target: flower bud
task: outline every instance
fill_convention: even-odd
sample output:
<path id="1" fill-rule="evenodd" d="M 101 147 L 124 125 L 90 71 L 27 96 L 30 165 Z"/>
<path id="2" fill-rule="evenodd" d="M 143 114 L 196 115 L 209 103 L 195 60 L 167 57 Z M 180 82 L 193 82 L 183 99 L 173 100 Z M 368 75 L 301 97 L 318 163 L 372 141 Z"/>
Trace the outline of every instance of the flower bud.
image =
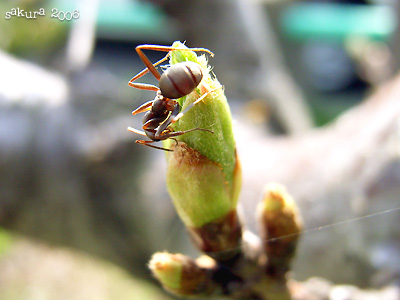
<path id="1" fill-rule="evenodd" d="M 284 275 L 289 268 L 290 262 L 295 253 L 296 246 L 302 229 L 302 225 L 297 206 L 292 197 L 286 191 L 281 184 L 271 183 L 267 185 L 263 200 L 257 208 L 259 216 L 261 228 L 261 236 L 264 242 L 264 249 L 267 255 L 268 260 L 267 265 L 267 272 L 274 275 Z"/>
<path id="2" fill-rule="evenodd" d="M 179 42 L 174 42 L 173 47 L 180 49 L 170 52 L 172 64 L 184 61 L 192 61 L 200 65 L 203 75 L 203 79 L 195 90 L 190 94 L 178 100 L 182 108 L 183 116 L 177 121 L 171 125 L 174 131 L 185 131 L 197 128 L 203 130 L 196 130 L 177 136 L 175 142 L 172 138 L 164 141 L 164 147 L 174 150 L 167 153 L 167 186 L 179 216 L 188 228 L 199 248 L 207 253 L 220 251 L 239 246 L 241 235 L 241 227 L 237 218 L 236 209 L 241 183 L 241 171 L 234 140 L 231 115 L 229 107 L 223 89 L 218 80 L 210 75 L 205 56 L 198 56 Z M 194 105 L 191 104 L 204 95 L 203 99 Z"/>

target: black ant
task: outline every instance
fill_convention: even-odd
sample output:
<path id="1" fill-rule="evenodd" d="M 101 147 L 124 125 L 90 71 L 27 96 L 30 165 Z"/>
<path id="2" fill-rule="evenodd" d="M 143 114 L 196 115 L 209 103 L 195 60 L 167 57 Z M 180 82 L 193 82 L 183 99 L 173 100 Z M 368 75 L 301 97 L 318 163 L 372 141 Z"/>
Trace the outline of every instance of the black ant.
<path id="1" fill-rule="evenodd" d="M 190 105 L 181 113 L 179 103 L 175 100 L 191 93 L 199 84 L 204 76 L 201 67 L 196 63 L 188 61 L 175 64 L 166 69 L 162 75 L 156 70 L 156 66 L 168 59 L 169 52 L 165 57 L 153 64 L 143 52 L 143 50 L 150 50 L 166 52 L 177 50 L 183 50 L 200 51 L 205 52 L 213 56 L 212 52 L 204 48 L 188 48 L 182 49 L 165 46 L 153 45 L 141 45 L 136 47 L 137 53 L 146 67 L 129 81 L 128 85 L 137 89 L 148 90 L 157 92 L 155 99 L 144 103 L 132 112 L 133 115 L 147 111 L 142 120 L 144 132 L 130 127 L 127 130 L 147 137 L 151 140 L 136 140 L 137 143 L 154 148 L 172 152 L 172 150 L 151 145 L 151 143 L 176 137 L 195 130 L 207 131 L 213 133 L 211 130 L 200 128 L 195 128 L 183 131 L 173 131 L 169 125 L 175 122 L 183 116 L 185 112 L 201 101 L 210 93 L 221 87 L 211 90 L 206 93 Z M 135 83 L 135 81 L 150 71 L 159 82 L 159 87 L 150 84 L 140 83 Z"/>

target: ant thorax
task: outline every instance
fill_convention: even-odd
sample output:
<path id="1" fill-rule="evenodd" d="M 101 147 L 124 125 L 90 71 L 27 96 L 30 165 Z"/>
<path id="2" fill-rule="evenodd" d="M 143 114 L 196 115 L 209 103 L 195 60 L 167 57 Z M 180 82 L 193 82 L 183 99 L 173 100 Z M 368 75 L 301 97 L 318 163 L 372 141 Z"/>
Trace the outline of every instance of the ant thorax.
<path id="1" fill-rule="evenodd" d="M 151 109 L 152 112 L 160 112 L 164 110 L 165 110 L 166 105 L 165 101 L 166 103 L 165 99 L 160 90 L 159 90 L 153 101 Z"/>

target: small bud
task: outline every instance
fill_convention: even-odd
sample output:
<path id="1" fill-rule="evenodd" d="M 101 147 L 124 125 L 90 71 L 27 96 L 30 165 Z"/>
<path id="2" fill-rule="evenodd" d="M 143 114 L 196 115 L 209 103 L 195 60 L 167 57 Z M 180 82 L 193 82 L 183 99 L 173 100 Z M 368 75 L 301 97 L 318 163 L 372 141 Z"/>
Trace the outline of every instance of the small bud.
<path id="1" fill-rule="evenodd" d="M 261 227 L 261 236 L 264 242 L 264 249 L 268 257 L 267 268 L 268 273 L 276 275 L 284 275 L 289 268 L 290 262 L 295 253 L 295 249 L 302 229 L 302 223 L 299 215 L 297 206 L 292 197 L 288 194 L 283 186 L 275 183 L 267 185 L 263 200 L 259 205 L 257 210 L 259 215 Z"/>
<path id="2" fill-rule="evenodd" d="M 158 252 L 153 255 L 149 263 L 149 267 L 155 277 L 158 279 L 165 289 L 177 295 L 183 296 L 208 295 L 212 293 L 215 287 L 211 279 L 211 273 L 208 268 L 202 268 L 192 259 L 181 254 L 172 254 L 164 252 L 162 253 Z"/>

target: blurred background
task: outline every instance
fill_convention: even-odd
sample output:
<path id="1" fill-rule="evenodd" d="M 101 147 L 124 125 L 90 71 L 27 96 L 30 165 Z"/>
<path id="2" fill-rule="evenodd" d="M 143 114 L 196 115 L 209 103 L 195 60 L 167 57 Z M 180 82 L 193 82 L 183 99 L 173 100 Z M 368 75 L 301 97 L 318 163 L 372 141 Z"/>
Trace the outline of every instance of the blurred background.
<path id="1" fill-rule="evenodd" d="M 175 40 L 186 41 L 186 46 L 208 48 L 216 54 L 209 62 L 225 89 L 232 111 L 239 155 L 243 166 L 243 187 L 241 200 L 244 221 L 250 230 L 257 232 L 254 207 L 262 198 L 263 186 L 270 181 L 278 181 L 285 184 L 298 202 L 306 227 L 293 268 L 293 277 L 301 282 L 316 276 L 333 283 L 383 291 L 400 285 L 400 215 L 399 211 L 400 179 L 400 81 L 397 75 L 400 64 L 399 4 L 397 0 L 355 1 L 222 0 L 84 0 L 80 1 L 44 0 L 3 0 L 0 4 L 0 296 L 1 300 L 73 299 L 173 299 L 158 288 L 147 269 L 147 263 L 152 253 L 165 250 L 198 256 L 176 214 L 166 191 L 164 152 L 134 144 L 139 137 L 127 131 L 128 126 L 141 129 L 141 116 L 131 117 L 131 111 L 144 102 L 154 98 L 154 93 L 130 88 L 126 83 L 144 67 L 134 49 L 139 44 L 171 45 Z M 393 288 L 386 298 L 381 294 L 375 299 L 400 299 Z M 148 56 L 154 62 L 166 53 L 149 52 Z M 157 84 L 156 79 L 146 75 L 140 82 Z"/>

